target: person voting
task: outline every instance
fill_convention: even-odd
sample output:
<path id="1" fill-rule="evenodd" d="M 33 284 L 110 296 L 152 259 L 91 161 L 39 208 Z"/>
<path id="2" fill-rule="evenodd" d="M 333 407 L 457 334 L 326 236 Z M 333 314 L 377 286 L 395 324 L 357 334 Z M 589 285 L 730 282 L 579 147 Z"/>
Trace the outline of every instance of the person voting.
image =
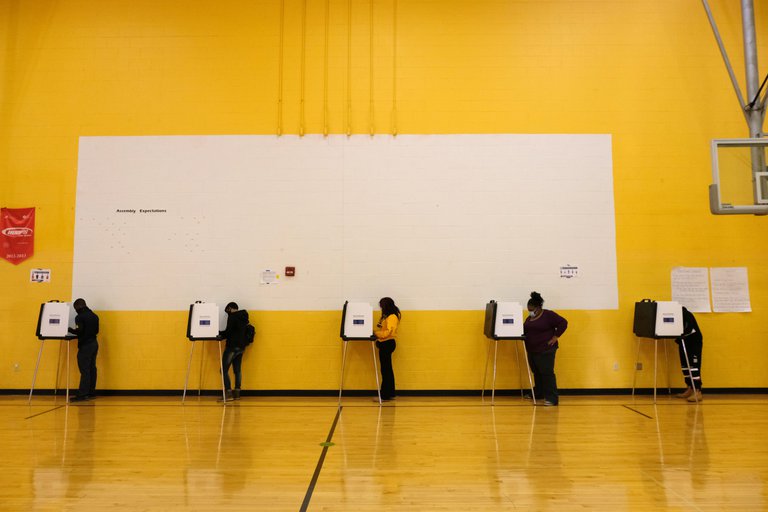
<path id="1" fill-rule="evenodd" d="M 247 310 L 240 310 L 236 302 L 230 302 L 225 309 L 227 316 L 227 324 L 225 330 L 220 332 L 220 337 L 226 340 L 226 346 L 222 358 L 222 368 L 225 392 L 224 401 L 240 400 L 242 376 L 242 360 L 245 349 L 251 339 L 249 333 L 249 316 Z M 229 373 L 229 367 L 232 367 L 235 378 L 235 387 L 233 391 Z"/>
<path id="2" fill-rule="evenodd" d="M 381 318 L 374 332 L 376 339 L 376 346 L 379 351 L 381 378 L 380 396 L 382 401 L 386 401 L 395 400 L 396 394 L 395 377 L 392 364 L 392 355 L 396 348 L 396 334 L 401 318 L 401 312 L 391 297 L 384 297 L 379 300 L 379 305 L 382 311 Z"/>
<path id="3" fill-rule="evenodd" d="M 96 359 L 99 348 L 97 338 L 99 331 L 99 318 L 87 305 L 85 299 L 78 298 L 73 305 L 77 314 L 75 320 L 76 327 L 67 329 L 78 339 L 78 352 L 77 356 L 78 366 L 81 376 L 77 395 L 69 400 L 71 402 L 79 402 L 95 398 L 95 392 L 97 376 Z"/>
<path id="4" fill-rule="evenodd" d="M 683 307 L 682 310 L 683 332 L 681 336 L 676 337 L 675 341 L 678 345 L 680 361 L 683 374 L 687 388 L 684 392 L 677 395 L 677 398 L 685 399 L 689 402 L 700 402 L 703 398 L 702 392 L 701 369 L 701 361 L 703 342 L 703 336 L 695 317 L 687 308 Z"/>

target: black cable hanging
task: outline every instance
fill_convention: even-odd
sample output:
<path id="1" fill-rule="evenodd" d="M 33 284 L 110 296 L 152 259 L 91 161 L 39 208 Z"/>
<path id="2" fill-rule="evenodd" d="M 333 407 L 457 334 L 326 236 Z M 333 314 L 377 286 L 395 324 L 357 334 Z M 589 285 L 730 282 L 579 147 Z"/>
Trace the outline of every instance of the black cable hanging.
<path id="1" fill-rule="evenodd" d="M 767 74 L 765 78 L 763 81 L 754 98 L 747 106 L 746 110 L 751 110 L 754 106 L 756 102 L 757 102 L 764 87 L 768 81 L 768 76 Z"/>

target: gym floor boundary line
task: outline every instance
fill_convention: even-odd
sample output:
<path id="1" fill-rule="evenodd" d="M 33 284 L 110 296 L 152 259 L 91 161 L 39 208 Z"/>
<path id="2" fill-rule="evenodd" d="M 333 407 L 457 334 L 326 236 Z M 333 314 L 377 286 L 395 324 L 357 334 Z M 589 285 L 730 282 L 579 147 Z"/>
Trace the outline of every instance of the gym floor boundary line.
<path id="1" fill-rule="evenodd" d="M 23 418 L 26 420 L 37 417 L 42 415 L 59 409 L 67 406 L 67 404 L 63 404 L 48 410 Z"/>
<path id="2" fill-rule="evenodd" d="M 640 415 L 645 417 L 649 419 L 653 419 L 654 418 L 650 416 L 632 408 L 626 405 L 622 405 L 622 407 L 627 409 Z"/>
<path id="3" fill-rule="evenodd" d="M 329 446 L 342 411 L 343 406 L 339 405 L 335 418 L 331 427 L 313 475 L 301 506 L 299 510 L 302 512 L 306 512 L 313 493 L 328 450 Z"/>

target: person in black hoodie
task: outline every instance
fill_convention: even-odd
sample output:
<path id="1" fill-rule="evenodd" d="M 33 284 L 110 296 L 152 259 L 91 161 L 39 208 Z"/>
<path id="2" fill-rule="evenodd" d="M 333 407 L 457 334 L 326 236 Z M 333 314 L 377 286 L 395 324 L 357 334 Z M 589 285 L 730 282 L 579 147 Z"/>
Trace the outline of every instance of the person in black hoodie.
<path id="1" fill-rule="evenodd" d="M 242 359 L 245 348 L 247 344 L 246 333 L 246 328 L 249 324 L 249 318 L 247 310 L 240 310 L 238 305 L 234 302 L 230 302 L 224 309 L 228 316 L 225 330 L 220 332 L 220 337 L 226 340 L 226 346 L 222 358 L 223 376 L 225 391 L 225 401 L 238 400 L 240 396 L 242 377 Z M 230 366 L 233 368 L 235 379 L 235 388 L 233 392 L 229 375 Z"/>
<path id="2" fill-rule="evenodd" d="M 682 310 L 683 330 L 683 334 L 674 340 L 678 345 L 682 371 L 687 387 L 685 391 L 677 395 L 678 398 L 686 399 L 690 402 L 695 402 L 703 400 L 702 391 L 702 384 L 700 372 L 703 343 L 703 336 L 694 315 L 687 308 L 683 307 Z M 684 342 L 685 347 L 690 365 L 690 372 L 683 347 L 681 342 Z"/>
<path id="3" fill-rule="evenodd" d="M 77 358 L 78 366 L 81 376 L 78 392 L 76 396 L 70 399 L 70 402 L 78 402 L 95 398 L 95 391 L 97 375 L 96 358 L 99 348 L 96 336 L 99 332 L 99 318 L 87 305 L 84 299 L 79 298 L 72 304 L 77 314 L 75 319 L 76 327 L 67 329 L 78 338 L 78 351 Z"/>

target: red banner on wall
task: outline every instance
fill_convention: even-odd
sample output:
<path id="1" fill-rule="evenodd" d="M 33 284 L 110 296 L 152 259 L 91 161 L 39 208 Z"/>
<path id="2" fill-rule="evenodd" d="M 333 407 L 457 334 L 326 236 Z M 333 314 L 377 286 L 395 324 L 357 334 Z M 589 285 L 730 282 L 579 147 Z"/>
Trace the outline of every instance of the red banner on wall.
<path id="1" fill-rule="evenodd" d="M 33 256 L 34 249 L 35 207 L 30 208 L 16 208 L 18 209 L 4 208 L 0 209 L 0 256 L 13 264 L 18 264 Z"/>

